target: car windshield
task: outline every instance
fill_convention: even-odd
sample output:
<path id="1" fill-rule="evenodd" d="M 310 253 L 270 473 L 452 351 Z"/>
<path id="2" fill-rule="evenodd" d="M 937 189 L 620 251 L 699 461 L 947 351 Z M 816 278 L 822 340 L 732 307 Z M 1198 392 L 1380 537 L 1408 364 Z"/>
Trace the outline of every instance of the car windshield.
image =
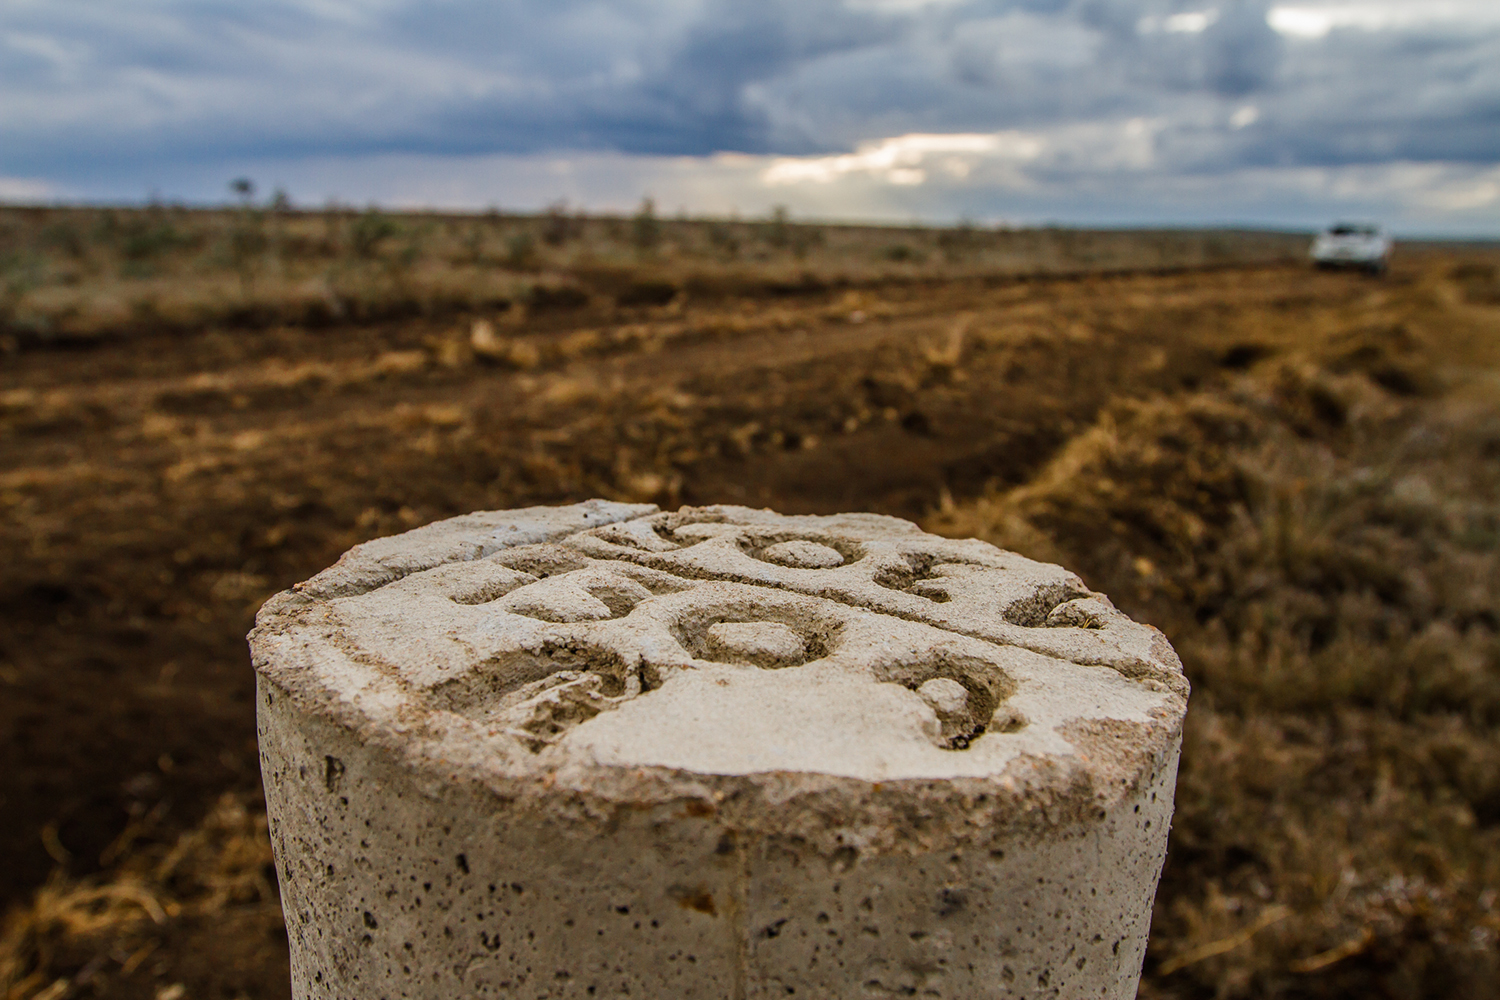
<path id="1" fill-rule="evenodd" d="M 1333 236 L 1372 236 L 1377 234 L 1376 227 L 1371 226 L 1347 224 L 1339 224 L 1332 227 L 1328 232 Z"/>

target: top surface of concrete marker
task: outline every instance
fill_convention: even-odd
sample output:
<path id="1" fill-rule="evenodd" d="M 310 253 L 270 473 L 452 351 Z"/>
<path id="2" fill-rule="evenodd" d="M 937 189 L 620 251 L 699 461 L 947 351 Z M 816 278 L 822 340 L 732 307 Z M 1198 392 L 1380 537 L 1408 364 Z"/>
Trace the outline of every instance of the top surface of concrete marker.
<path id="1" fill-rule="evenodd" d="M 251 638 L 256 668 L 307 712 L 327 718 L 437 780 L 479 783 L 512 800 L 646 802 L 713 795 L 742 827 L 797 825 L 784 808 L 810 792 L 819 814 L 806 833 L 837 825 L 838 789 L 859 790 L 849 807 L 869 819 L 870 789 L 921 801 L 921 844 L 935 850 L 976 827 L 1059 826 L 1091 814 L 1122 795 L 1177 744 L 1188 691 L 1179 661 L 1159 631 L 1132 621 L 1069 572 L 973 541 L 927 535 L 908 522 L 878 515 L 788 516 L 727 505 L 661 513 L 651 506 L 594 501 L 581 505 L 473 514 L 358 546 L 327 571 L 266 603 Z M 895 822 L 872 837 L 897 840 L 918 834 Z"/>

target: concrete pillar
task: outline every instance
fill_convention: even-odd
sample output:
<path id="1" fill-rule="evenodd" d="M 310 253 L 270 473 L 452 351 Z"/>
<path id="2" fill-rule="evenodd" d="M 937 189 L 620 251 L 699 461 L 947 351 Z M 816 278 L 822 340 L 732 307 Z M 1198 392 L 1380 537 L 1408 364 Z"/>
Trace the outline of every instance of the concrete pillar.
<path id="1" fill-rule="evenodd" d="M 656 509 L 596 501 L 575 506 L 473 514 L 356 547 L 329 570 L 267 602 L 250 637 L 258 680 L 262 766 L 299 998 L 620 998 L 1133 997 L 1167 838 L 1187 686 L 1177 658 L 1159 631 L 1134 623 L 1069 572 L 973 541 L 945 540 L 881 515 L 788 516 L 736 507 Z"/>

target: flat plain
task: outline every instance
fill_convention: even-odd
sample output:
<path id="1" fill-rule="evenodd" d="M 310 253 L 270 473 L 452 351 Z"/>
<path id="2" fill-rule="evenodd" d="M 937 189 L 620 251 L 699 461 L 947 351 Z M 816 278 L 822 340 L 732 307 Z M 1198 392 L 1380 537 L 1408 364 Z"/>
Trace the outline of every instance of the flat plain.
<path id="1" fill-rule="evenodd" d="M 235 211 L 6 210 L 0 214 L 0 795 L 0 904 L 10 908 L 0 945 L 0 989 L 6 997 L 286 997 L 286 952 L 256 773 L 251 674 L 242 638 L 259 603 L 361 541 L 462 512 L 603 497 L 676 505 L 731 501 L 792 513 L 871 509 L 1063 563 L 1174 641 L 1194 682 L 1175 823 L 1142 989 L 1143 997 L 1480 996 L 1500 978 L 1500 753 L 1491 737 L 1500 713 L 1500 257 L 1492 246 L 1405 245 L 1385 279 L 1311 270 L 1299 238 L 1279 234 L 936 230 L 617 218 L 281 213 L 248 207 Z"/>

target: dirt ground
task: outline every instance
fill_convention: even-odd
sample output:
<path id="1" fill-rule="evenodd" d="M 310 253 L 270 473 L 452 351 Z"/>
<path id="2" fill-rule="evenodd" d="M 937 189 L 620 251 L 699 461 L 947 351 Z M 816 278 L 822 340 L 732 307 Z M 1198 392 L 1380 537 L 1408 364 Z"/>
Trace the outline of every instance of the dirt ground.
<path id="1" fill-rule="evenodd" d="M 264 597 L 314 573 L 356 542 L 468 511 L 608 497 L 669 505 L 732 502 L 796 512 L 873 511 L 934 520 L 1031 482 L 1112 406 L 1211 391 L 1268 359 L 1295 352 L 1336 316 L 1379 313 L 1454 263 L 1436 251 L 1402 259 L 1385 280 L 1279 265 L 1117 276 L 903 281 L 751 298 L 676 298 L 664 305 L 566 307 L 308 328 L 208 329 L 21 350 L 0 358 L 0 909 L 52 916 L 76 934 L 12 927 L 12 943 L 30 933 L 30 956 L 11 970 L 10 999 L 81 997 L 286 997 L 286 953 L 262 842 L 250 672 L 243 637 Z M 1116 599 L 1133 612 L 1163 599 L 1125 592 Z M 125 931 L 100 936 L 114 913 Z"/>

